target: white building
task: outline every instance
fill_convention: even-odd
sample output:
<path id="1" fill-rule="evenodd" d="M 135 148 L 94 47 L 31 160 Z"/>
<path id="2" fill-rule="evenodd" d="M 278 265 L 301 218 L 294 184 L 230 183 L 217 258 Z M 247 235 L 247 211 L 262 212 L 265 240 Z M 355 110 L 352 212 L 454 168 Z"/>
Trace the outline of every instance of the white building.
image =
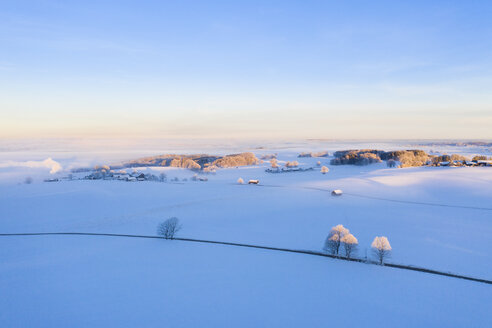
<path id="1" fill-rule="evenodd" d="M 343 193 L 343 191 L 339 189 L 335 189 L 337 190 L 333 190 L 331 194 L 333 196 L 341 196 Z"/>

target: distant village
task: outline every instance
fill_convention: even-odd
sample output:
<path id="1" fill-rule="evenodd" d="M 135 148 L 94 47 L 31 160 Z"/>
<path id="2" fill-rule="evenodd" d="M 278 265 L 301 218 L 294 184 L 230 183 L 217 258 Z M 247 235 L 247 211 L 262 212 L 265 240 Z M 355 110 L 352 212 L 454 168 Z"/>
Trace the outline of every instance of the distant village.
<path id="1" fill-rule="evenodd" d="M 312 171 L 315 169 L 312 167 L 304 168 L 300 167 L 296 167 L 290 168 L 286 167 L 280 168 L 281 167 L 277 167 L 273 168 L 269 168 L 265 170 L 265 172 L 272 173 L 280 173 L 297 172 L 301 172 Z"/>
<path id="2" fill-rule="evenodd" d="M 435 166 L 447 166 L 454 167 L 467 166 L 469 167 L 478 166 L 482 167 L 487 166 L 492 167 L 492 160 L 479 160 L 477 161 L 446 161 L 440 162 Z M 431 164 L 432 163 L 428 164 L 431 165 Z"/>
<path id="3" fill-rule="evenodd" d="M 100 169 L 84 177 L 84 179 L 89 180 L 117 180 L 131 182 L 144 181 L 171 182 L 188 181 L 187 177 L 180 180 L 180 179 L 176 177 L 168 180 L 166 173 L 162 173 L 158 176 L 153 174 L 145 173 L 140 172 L 135 170 L 132 173 L 128 173 L 124 170 L 117 171 L 113 172 L 111 170 L 107 171 L 104 169 Z M 208 177 L 200 177 L 196 174 L 189 179 L 192 181 L 208 181 Z"/>
<path id="4" fill-rule="evenodd" d="M 162 173 L 157 176 L 157 175 L 147 173 L 143 173 L 136 170 L 128 174 L 125 170 L 114 171 L 109 169 L 109 167 L 101 166 L 103 167 L 96 167 L 93 172 L 80 178 L 77 178 L 70 174 L 67 176 L 59 179 L 57 178 L 47 179 L 43 181 L 48 182 L 54 182 L 62 180 L 115 180 L 129 182 L 149 181 L 160 182 L 170 182 L 174 183 L 181 182 L 185 182 L 189 180 L 186 178 L 180 179 L 176 177 L 169 179 L 165 173 Z M 196 174 L 189 179 L 192 181 L 208 181 L 208 177 L 201 177 Z"/>

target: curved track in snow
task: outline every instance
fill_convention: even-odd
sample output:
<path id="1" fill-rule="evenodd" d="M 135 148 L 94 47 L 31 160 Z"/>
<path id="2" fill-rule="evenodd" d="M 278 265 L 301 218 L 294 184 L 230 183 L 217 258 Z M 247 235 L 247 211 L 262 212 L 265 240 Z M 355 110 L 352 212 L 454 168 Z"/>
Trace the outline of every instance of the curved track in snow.
<path id="1" fill-rule="evenodd" d="M 438 203 L 424 202 L 401 200 L 379 197 L 365 195 L 354 193 L 350 193 L 344 192 L 343 195 L 345 195 L 362 198 L 377 200 L 392 202 L 408 204 L 420 205 L 442 207 L 459 208 L 466 209 L 481 210 L 492 211 L 492 208 L 486 207 L 482 207 L 462 205 L 455 205 Z M 263 187 L 284 188 L 302 189 L 319 191 L 326 192 L 331 192 L 331 190 L 321 188 L 311 187 L 294 186 L 272 185 L 268 185 L 262 184 L 257 186 Z"/>
<path id="2" fill-rule="evenodd" d="M 207 240 L 184 238 L 174 238 L 173 240 L 189 242 L 214 244 L 262 249 L 269 250 L 302 254 L 318 256 L 347 261 L 371 264 L 378 264 L 375 262 L 369 262 L 362 259 L 338 257 L 334 255 L 314 251 L 283 248 L 268 246 L 248 244 L 228 242 Z M 135 238 L 156 239 L 165 239 L 159 236 L 124 234 L 102 233 L 76 232 L 35 232 L 31 233 L 0 233 L 0 237 L 27 236 L 48 236 L 52 235 L 79 236 L 90 236 L 113 237 Z M 394 264 L 390 263 L 385 263 L 384 266 L 406 270 L 421 272 L 437 275 L 461 279 L 488 284 L 492 284 L 492 280 L 478 278 L 445 272 L 407 265 Z"/>

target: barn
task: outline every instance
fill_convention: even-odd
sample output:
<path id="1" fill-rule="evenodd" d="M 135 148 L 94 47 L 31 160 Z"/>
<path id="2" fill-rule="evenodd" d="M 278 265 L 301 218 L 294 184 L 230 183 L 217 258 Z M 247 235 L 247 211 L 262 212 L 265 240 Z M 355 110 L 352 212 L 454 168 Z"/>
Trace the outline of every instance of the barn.
<path id="1" fill-rule="evenodd" d="M 342 190 L 338 189 L 334 190 L 333 190 L 331 194 L 333 196 L 341 196 L 343 194 Z"/>

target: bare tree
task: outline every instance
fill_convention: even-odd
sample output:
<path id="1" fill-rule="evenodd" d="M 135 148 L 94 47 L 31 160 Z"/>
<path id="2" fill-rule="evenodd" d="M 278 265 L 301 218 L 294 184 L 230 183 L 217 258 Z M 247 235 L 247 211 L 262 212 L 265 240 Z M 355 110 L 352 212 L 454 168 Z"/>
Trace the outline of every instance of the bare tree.
<path id="1" fill-rule="evenodd" d="M 333 235 L 330 234 L 326 239 L 325 241 L 324 250 L 329 252 L 333 255 L 335 255 L 338 253 L 339 245 L 340 244 L 338 235 L 335 234 Z"/>
<path id="2" fill-rule="evenodd" d="M 381 236 L 383 237 L 375 237 L 371 245 L 374 254 L 377 258 L 379 262 L 380 265 L 383 265 L 384 259 L 390 256 L 392 248 L 387 238 L 388 237 Z"/>
<path id="3" fill-rule="evenodd" d="M 329 172 L 329 168 L 325 166 L 322 166 L 321 169 L 321 173 L 324 174 L 328 173 Z"/>
<path id="4" fill-rule="evenodd" d="M 351 258 L 351 255 L 357 251 L 358 246 L 358 242 L 357 238 L 353 235 L 349 233 L 341 237 L 341 241 L 344 247 L 346 256 L 347 258 Z"/>
<path id="5" fill-rule="evenodd" d="M 161 174 L 160 172 L 159 179 L 161 182 L 165 182 L 167 180 L 167 176 L 166 174 L 162 172 Z"/>
<path id="6" fill-rule="evenodd" d="M 393 168 L 397 166 L 397 164 L 395 160 L 394 159 L 390 159 L 386 161 L 388 162 L 386 163 L 388 167 Z"/>
<path id="7" fill-rule="evenodd" d="M 244 180 L 240 177 L 237 181 L 238 184 L 244 184 Z"/>
<path id="8" fill-rule="evenodd" d="M 333 227 L 325 241 L 325 245 L 324 248 L 326 251 L 330 251 L 333 255 L 338 255 L 341 243 L 341 239 L 347 234 L 349 234 L 349 230 L 347 229 L 342 225 L 338 225 L 334 227 Z"/>
<path id="9" fill-rule="evenodd" d="M 173 239 L 175 235 L 181 228 L 181 224 L 179 223 L 179 219 L 175 217 L 171 217 L 158 225 L 157 232 L 158 235 L 162 236 L 166 239 Z"/>

